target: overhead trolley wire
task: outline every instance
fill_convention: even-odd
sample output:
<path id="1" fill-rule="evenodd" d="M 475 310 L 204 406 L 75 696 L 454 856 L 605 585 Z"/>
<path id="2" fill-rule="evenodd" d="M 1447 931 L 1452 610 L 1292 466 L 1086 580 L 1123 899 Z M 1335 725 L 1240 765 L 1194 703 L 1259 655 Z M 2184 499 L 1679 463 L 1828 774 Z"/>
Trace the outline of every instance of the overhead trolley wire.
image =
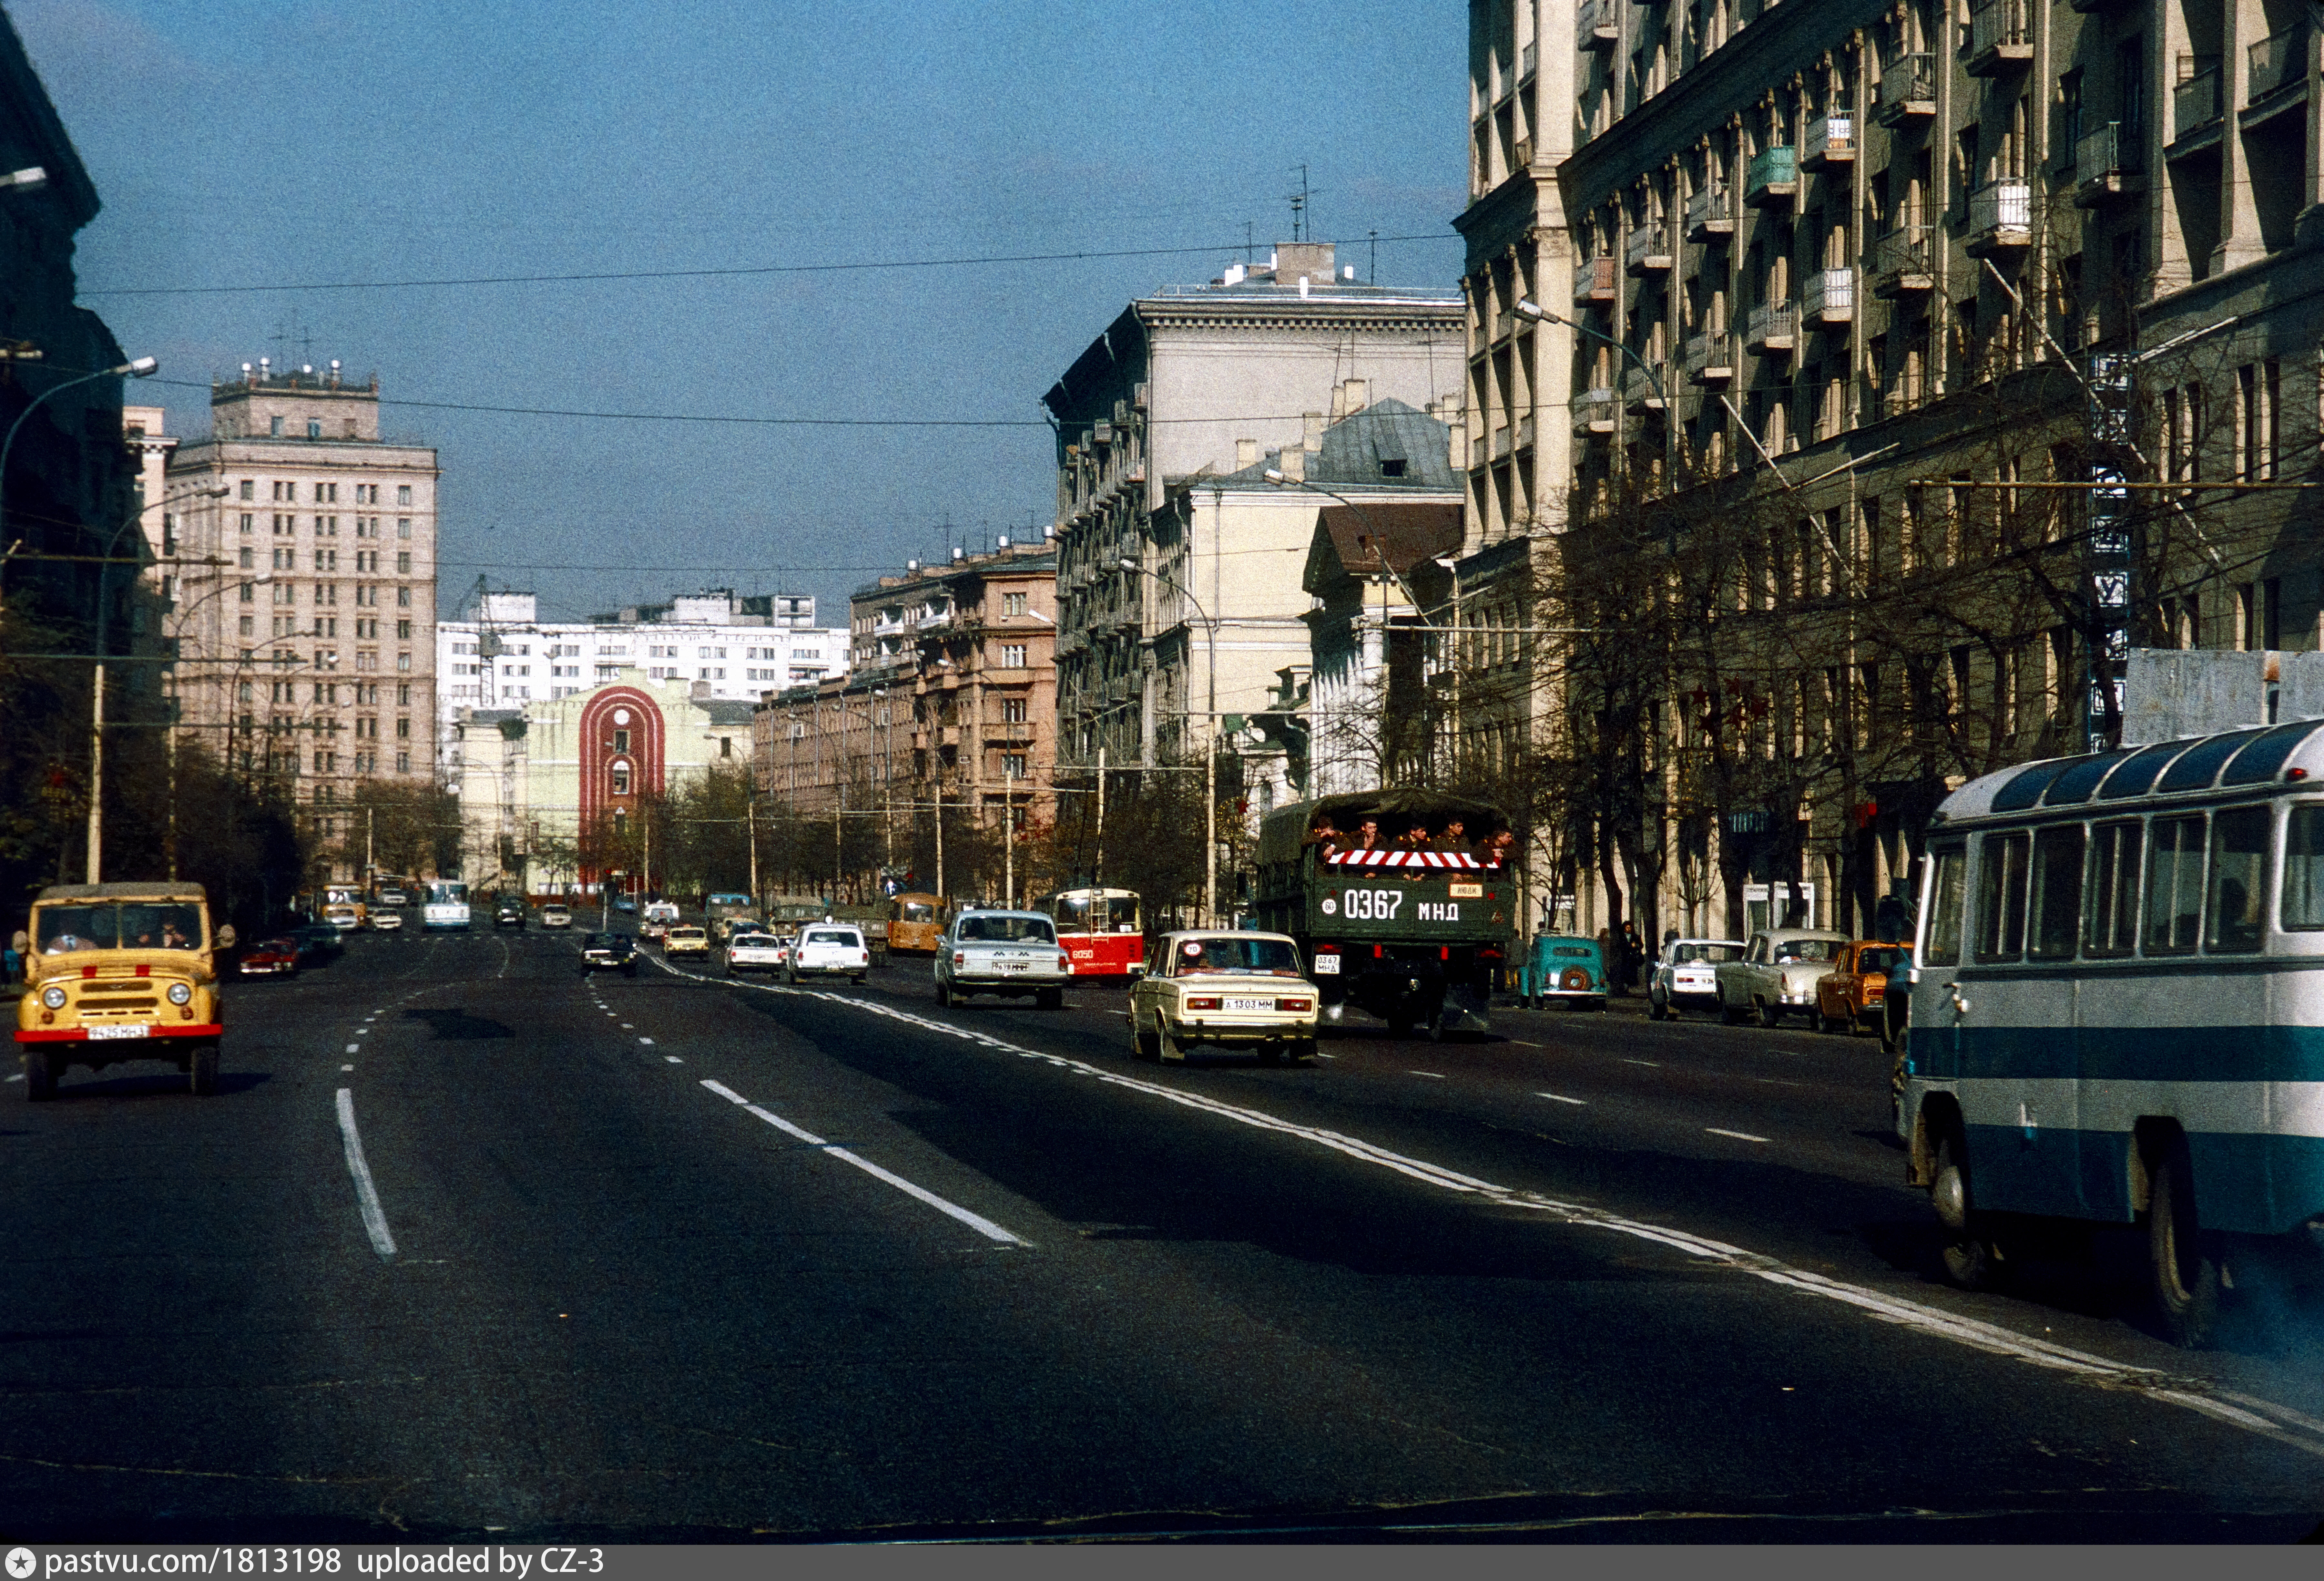
<path id="1" fill-rule="evenodd" d="M 335 282 L 293 282 L 226 285 L 83 289 L 79 294 L 91 297 L 144 297 L 247 294 L 274 291 L 336 291 L 451 288 L 542 283 L 576 283 L 816 274 L 1226 254 L 1243 251 L 1243 242 L 1165 247 L 856 261 L 816 264 L 742 265 L 718 267 Z M 1388 242 L 1454 241 L 1455 235 L 1432 233 L 1365 238 Z"/>

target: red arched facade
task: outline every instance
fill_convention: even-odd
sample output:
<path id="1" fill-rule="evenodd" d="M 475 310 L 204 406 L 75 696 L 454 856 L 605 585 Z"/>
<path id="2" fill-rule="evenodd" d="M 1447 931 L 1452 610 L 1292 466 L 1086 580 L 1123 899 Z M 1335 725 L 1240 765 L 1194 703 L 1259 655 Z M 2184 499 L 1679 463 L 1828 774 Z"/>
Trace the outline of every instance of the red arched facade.
<path id="1" fill-rule="evenodd" d="M 665 757 L 665 720 L 651 697 L 635 689 L 614 685 L 592 695 L 581 715 L 577 744 L 580 828 L 587 832 L 613 820 L 616 814 L 633 825 L 643 800 L 662 791 Z M 585 866 L 579 877 L 585 884 L 597 883 L 597 872 Z"/>

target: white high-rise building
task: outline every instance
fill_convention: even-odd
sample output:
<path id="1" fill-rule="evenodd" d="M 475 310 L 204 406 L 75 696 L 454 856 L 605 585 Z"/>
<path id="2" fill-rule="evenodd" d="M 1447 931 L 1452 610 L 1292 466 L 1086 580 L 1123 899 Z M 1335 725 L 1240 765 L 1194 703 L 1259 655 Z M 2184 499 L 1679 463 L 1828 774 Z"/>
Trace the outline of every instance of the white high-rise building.
<path id="1" fill-rule="evenodd" d="M 456 772 L 459 735 L 450 727 L 459 710 L 521 709 L 527 702 L 552 700 L 595 689 L 632 668 L 655 682 L 685 681 L 693 698 L 754 702 L 768 692 L 845 674 L 848 665 L 848 633 L 816 626 L 816 599 L 798 594 L 737 595 L 730 589 L 709 589 L 657 605 L 632 606 L 582 621 L 542 621 L 533 592 L 484 592 L 460 619 L 438 627 L 442 769 Z"/>

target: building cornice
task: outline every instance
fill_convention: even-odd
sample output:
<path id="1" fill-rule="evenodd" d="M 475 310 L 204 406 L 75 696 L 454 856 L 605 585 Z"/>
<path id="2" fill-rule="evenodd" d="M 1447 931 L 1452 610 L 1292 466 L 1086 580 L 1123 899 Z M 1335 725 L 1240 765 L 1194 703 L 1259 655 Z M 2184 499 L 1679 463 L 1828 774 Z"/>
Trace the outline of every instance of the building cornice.
<path id="1" fill-rule="evenodd" d="M 1702 138 L 1747 109 L 1851 31 L 1876 23 L 1891 0 L 1787 0 L 1767 9 L 1700 64 L 1678 75 L 1671 86 L 1618 120 L 1607 132 L 1582 145 L 1557 168 L 1568 216 L 1584 212 L 1612 196 L 1641 172 L 1660 168 Z"/>

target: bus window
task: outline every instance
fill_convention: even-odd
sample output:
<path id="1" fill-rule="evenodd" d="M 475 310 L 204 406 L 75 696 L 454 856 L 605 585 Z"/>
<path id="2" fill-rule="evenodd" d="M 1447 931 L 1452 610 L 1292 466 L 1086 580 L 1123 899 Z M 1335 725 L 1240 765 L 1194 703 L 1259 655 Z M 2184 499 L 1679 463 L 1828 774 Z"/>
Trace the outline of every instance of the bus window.
<path id="1" fill-rule="evenodd" d="M 1987 834 L 1980 842 L 1976 959 L 1986 962 L 2019 958 L 2024 951 L 2029 862 L 2030 837 L 2024 833 Z"/>
<path id="2" fill-rule="evenodd" d="M 2324 803 L 2303 803 L 2292 808 L 2287 823 L 2282 884 L 2282 926 L 2288 930 L 2324 930 Z"/>
<path id="3" fill-rule="evenodd" d="M 2045 827 L 2037 832 L 2034 844 L 2032 957 L 2043 959 L 2071 959 L 2075 954 L 2080 917 L 2086 828 L 2079 823 Z"/>
<path id="4" fill-rule="evenodd" d="M 2261 913 L 2270 812 L 2264 806 L 2232 809 L 2215 814 L 2212 822 L 2205 949 L 2216 953 L 2246 953 L 2258 950 L 2262 940 Z"/>
<path id="5" fill-rule="evenodd" d="M 2126 956 L 2134 948 L 2139 867 L 2143 843 L 2141 825 L 2134 821 L 2100 824 L 2093 829 L 2083 948 L 2087 956 Z"/>
<path id="6" fill-rule="evenodd" d="M 1932 872 L 1927 938 L 1920 957 L 1929 966 L 1958 966 L 1960 959 L 1962 936 L 1965 851 L 1960 846 L 1937 849 L 1932 855 Z"/>
<path id="7" fill-rule="evenodd" d="M 2149 954 L 2190 953 L 2195 948 L 2200 921 L 2204 818 L 2200 815 L 2155 819 L 2152 827 L 2143 948 Z"/>

